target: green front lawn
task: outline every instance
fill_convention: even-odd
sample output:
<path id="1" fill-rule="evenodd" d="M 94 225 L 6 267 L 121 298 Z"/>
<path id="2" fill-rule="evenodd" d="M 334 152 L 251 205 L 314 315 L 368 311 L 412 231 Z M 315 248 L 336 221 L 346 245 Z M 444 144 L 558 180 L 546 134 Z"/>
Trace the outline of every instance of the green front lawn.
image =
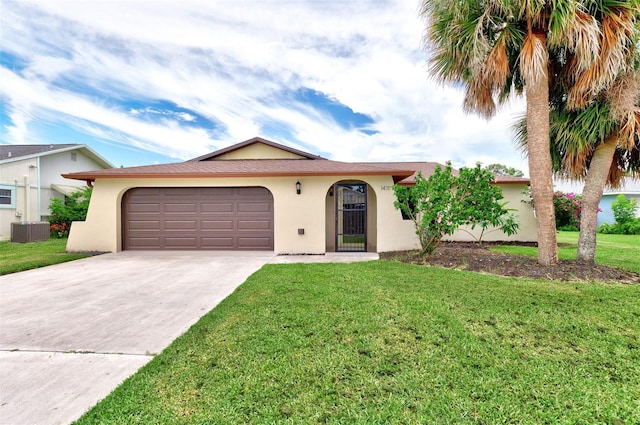
<path id="1" fill-rule="evenodd" d="M 640 273 L 640 238 L 636 235 L 627 235 L 597 234 L 596 263 L 620 268 Z M 577 248 L 579 232 L 562 232 L 558 232 L 557 240 L 559 245 L 558 253 L 559 259 L 568 259 L 575 260 L 577 255 Z M 537 256 L 537 247 L 512 246 L 498 246 L 491 249 L 498 251 L 511 254 Z"/>
<path id="2" fill-rule="evenodd" d="M 0 275 L 12 273 L 74 260 L 87 257 L 87 254 L 69 253 L 65 253 L 67 239 L 51 239 L 47 241 L 43 241 L 27 243 L 14 243 L 7 241 L 0 241 Z"/>
<path id="3" fill-rule="evenodd" d="M 640 285 L 614 285 L 505 278 L 468 272 L 379 261 L 370 263 L 267 265 L 253 275 L 229 297 L 76 423 L 83 424 L 293 424 L 304 423 L 357 424 L 640 423 L 640 302 Z"/>

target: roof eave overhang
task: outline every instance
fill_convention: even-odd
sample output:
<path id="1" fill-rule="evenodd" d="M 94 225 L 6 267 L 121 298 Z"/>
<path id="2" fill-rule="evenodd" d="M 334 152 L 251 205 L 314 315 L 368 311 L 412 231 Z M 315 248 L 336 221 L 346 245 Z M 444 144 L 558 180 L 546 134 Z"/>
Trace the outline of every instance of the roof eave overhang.
<path id="1" fill-rule="evenodd" d="M 135 173 L 102 174 L 74 173 L 62 174 L 63 178 L 92 182 L 98 179 L 115 179 L 146 178 L 156 179 L 189 178 L 232 178 L 271 177 L 336 176 L 392 176 L 394 184 L 412 175 L 412 173 L 401 171 L 396 172 L 380 171 L 352 171 L 336 172 L 332 171 L 322 172 L 292 172 L 264 173 L 177 173 L 173 174 L 161 173 L 149 173 L 145 174 Z"/>
<path id="2" fill-rule="evenodd" d="M 493 181 L 489 182 L 492 184 L 503 185 L 530 185 L 530 180 L 522 180 L 520 181 Z"/>
<path id="3" fill-rule="evenodd" d="M 40 157 L 41 158 L 53 155 L 76 150 L 81 151 L 88 157 L 93 160 L 105 169 L 114 167 L 114 165 L 87 146 L 83 144 L 78 144 L 76 145 L 53 149 L 47 151 L 26 155 L 13 157 L 0 160 L 0 164 L 9 163 L 33 159 Z"/>
<path id="4" fill-rule="evenodd" d="M 495 185 L 530 185 L 530 181 L 526 180 L 522 180 L 524 181 L 505 181 L 501 182 L 491 181 L 490 184 Z M 415 181 L 410 181 L 404 182 L 400 181 L 395 183 L 399 184 L 397 185 L 411 187 L 416 185 Z"/>

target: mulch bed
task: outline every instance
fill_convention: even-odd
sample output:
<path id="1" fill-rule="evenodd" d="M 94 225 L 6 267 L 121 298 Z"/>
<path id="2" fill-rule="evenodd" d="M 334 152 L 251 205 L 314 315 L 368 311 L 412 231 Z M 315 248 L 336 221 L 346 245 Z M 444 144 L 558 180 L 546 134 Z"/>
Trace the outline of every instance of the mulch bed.
<path id="1" fill-rule="evenodd" d="M 422 257 L 417 250 L 381 253 L 379 258 L 389 260 L 421 265 L 449 268 L 507 276 L 568 281 L 593 281 L 623 283 L 640 283 L 640 274 L 602 265 L 591 265 L 579 263 L 573 260 L 561 260 L 557 265 L 549 267 L 539 264 L 536 258 L 524 256 L 500 253 L 488 250 L 490 243 L 483 243 L 481 247 L 476 243 L 442 242 L 431 256 Z"/>

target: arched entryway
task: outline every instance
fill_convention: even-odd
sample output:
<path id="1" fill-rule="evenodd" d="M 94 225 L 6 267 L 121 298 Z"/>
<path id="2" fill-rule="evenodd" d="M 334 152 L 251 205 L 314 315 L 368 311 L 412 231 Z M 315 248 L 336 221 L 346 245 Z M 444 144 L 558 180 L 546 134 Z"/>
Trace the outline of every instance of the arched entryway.
<path id="1" fill-rule="evenodd" d="M 377 202 L 375 193 L 369 184 L 363 181 L 347 180 L 349 181 L 338 181 L 328 189 L 326 197 L 326 252 L 375 252 L 377 243 Z"/>

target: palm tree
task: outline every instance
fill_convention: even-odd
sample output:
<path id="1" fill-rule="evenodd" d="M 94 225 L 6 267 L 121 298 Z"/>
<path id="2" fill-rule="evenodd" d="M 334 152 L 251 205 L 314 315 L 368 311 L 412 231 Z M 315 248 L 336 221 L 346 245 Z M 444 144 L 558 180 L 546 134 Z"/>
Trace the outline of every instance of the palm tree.
<path id="1" fill-rule="evenodd" d="M 565 89 L 568 108 L 581 107 L 589 103 L 602 88 L 608 87 L 619 72 L 621 65 L 620 55 L 621 36 L 628 28 L 620 24 L 620 12 L 633 14 L 639 4 L 638 0 L 602 0 L 595 2 L 584 0 L 489 0 L 480 2 L 473 0 L 423 0 L 421 14 L 427 20 L 426 45 L 430 52 L 431 72 L 439 82 L 464 85 L 466 91 L 464 110 L 480 113 L 488 118 L 496 112 L 496 105 L 507 100 L 512 91 L 518 94 L 525 92 L 527 112 L 527 146 L 532 195 L 536 209 L 538 240 L 538 262 L 548 266 L 557 263 L 557 249 L 553 203 L 552 162 L 549 147 L 549 84 Z M 614 23 L 606 27 L 612 34 L 606 34 L 612 48 L 606 58 L 600 56 L 600 22 Z"/>
<path id="2" fill-rule="evenodd" d="M 636 70 L 627 72 L 619 76 L 612 86 L 601 94 L 596 100 L 583 109 L 576 111 L 569 111 L 565 109 L 552 110 L 551 119 L 551 148 L 555 172 L 560 176 L 576 180 L 584 180 L 584 188 L 582 194 L 580 230 L 578 246 L 577 261 L 593 264 L 595 260 L 597 221 L 598 206 L 605 186 L 616 187 L 620 185 L 623 175 L 640 175 L 640 72 Z"/>

